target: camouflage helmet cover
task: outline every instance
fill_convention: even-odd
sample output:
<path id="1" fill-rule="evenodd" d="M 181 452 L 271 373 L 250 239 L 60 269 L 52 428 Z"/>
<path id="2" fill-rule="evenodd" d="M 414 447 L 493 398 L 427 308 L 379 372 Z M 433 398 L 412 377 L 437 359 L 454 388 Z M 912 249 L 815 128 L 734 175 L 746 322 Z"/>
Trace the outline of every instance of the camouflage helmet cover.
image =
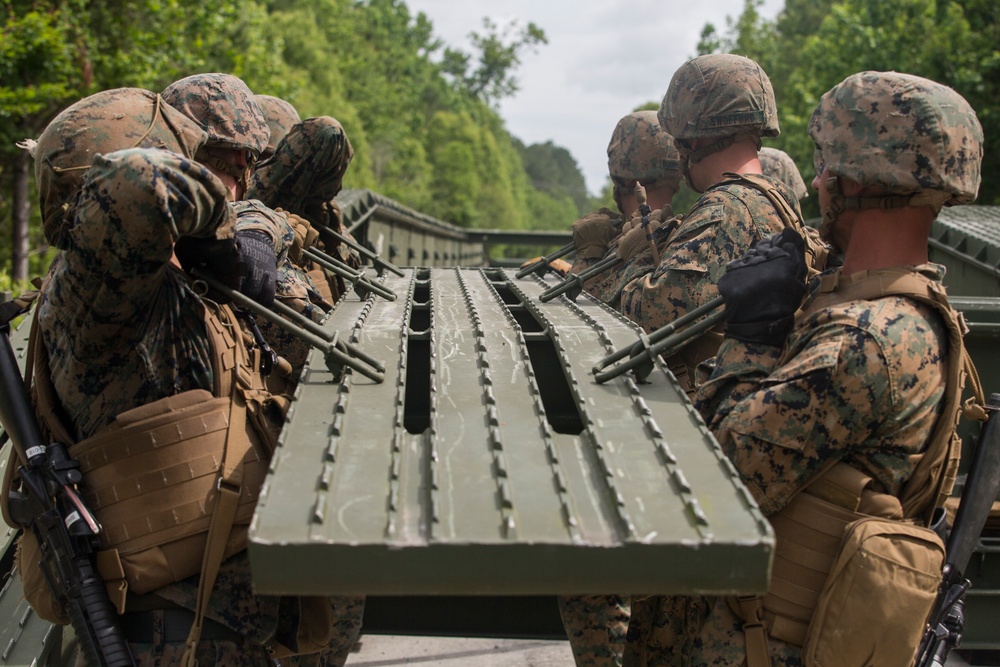
<path id="1" fill-rule="evenodd" d="M 934 190 L 940 193 L 939 204 L 967 204 L 976 198 L 981 178 L 980 170 L 983 153 L 983 131 L 974 111 L 965 99 L 951 88 L 921 77 L 894 72 L 867 71 L 852 75 L 823 95 L 810 120 L 809 133 L 816 145 L 816 165 L 819 172 L 824 161 L 831 176 L 842 176 L 866 187 L 875 188 L 887 194 L 902 195 Z"/>
<path id="2" fill-rule="evenodd" d="M 305 120 L 295 125 L 278 145 L 272 158 L 265 163 L 260 164 L 251 178 L 247 196 L 261 201 L 271 208 L 282 208 L 301 214 L 304 207 L 312 200 L 329 201 L 341 190 L 343 178 L 353 156 L 353 149 L 341 124 L 332 117 L 322 116 Z"/>
<path id="3" fill-rule="evenodd" d="M 223 73 L 208 73 L 189 76 L 173 83 L 163 91 L 162 96 L 166 102 L 200 125 L 208 135 L 207 147 L 220 147 L 249 151 L 256 159 L 267 146 L 270 130 L 252 92 L 242 80 L 235 76 Z"/>
<path id="4" fill-rule="evenodd" d="M 799 170 L 790 156 L 783 151 L 775 148 L 763 147 L 758 153 L 760 163 L 763 174 L 778 179 L 787 185 L 799 200 L 808 198 L 808 190 Z"/>
<path id="5" fill-rule="evenodd" d="M 133 147 L 166 149 L 192 159 L 208 138 L 198 125 L 162 101 L 159 95 L 139 88 L 119 88 L 96 93 L 73 104 L 56 116 L 42 132 L 33 151 L 44 233 L 50 244 L 62 248 L 65 229 L 65 209 L 73 201 L 95 156 Z"/>
<path id="6" fill-rule="evenodd" d="M 670 178 L 681 180 L 681 171 L 680 156 L 672 137 L 659 126 L 656 112 L 647 110 L 632 113 L 624 117 L 617 123 L 607 149 L 609 174 L 621 185 L 628 186 L 630 181 L 639 181 L 644 183 Z"/>
<path id="7" fill-rule="evenodd" d="M 299 113 L 290 103 L 280 98 L 268 95 L 255 94 L 254 98 L 262 112 L 270 131 L 267 146 L 261 155 L 262 160 L 273 154 L 276 146 L 288 133 L 294 125 L 301 121 Z"/>
<path id="8" fill-rule="evenodd" d="M 674 74 L 658 111 L 660 125 L 677 140 L 681 147 L 688 142 L 701 139 L 718 139 L 742 133 L 748 133 L 758 138 L 762 136 L 773 137 L 780 133 L 773 90 L 769 79 L 761 67 L 751 59 L 733 54 L 710 54 L 697 57 L 683 64 Z"/>

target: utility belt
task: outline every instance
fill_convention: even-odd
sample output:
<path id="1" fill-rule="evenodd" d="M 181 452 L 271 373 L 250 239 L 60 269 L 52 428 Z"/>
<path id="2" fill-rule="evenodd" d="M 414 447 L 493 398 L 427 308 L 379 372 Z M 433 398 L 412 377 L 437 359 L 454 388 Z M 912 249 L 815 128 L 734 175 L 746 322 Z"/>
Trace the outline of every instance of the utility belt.
<path id="1" fill-rule="evenodd" d="M 902 507 L 897 497 L 870 490 L 871 478 L 840 462 L 795 497 L 784 509 L 769 518 L 777 537 L 770 585 L 765 595 L 726 598 L 732 611 L 744 621 L 748 667 L 769 666 L 768 636 L 803 648 L 803 663 L 808 667 L 868 665 L 910 666 L 939 587 L 945 552 L 941 539 L 933 530 L 904 520 Z"/>
<path id="2" fill-rule="evenodd" d="M 195 612 L 180 608 L 170 608 L 136 612 L 127 612 L 119 617 L 119 624 L 127 641 L 131 643 L 159 645 L 165 643 L 185 643 L 195 620 Z M 205 618 L 202 622 L 200 641 L 217 641 L 243 644 L 246 640 L 241 634 L 211 619 Z"/>

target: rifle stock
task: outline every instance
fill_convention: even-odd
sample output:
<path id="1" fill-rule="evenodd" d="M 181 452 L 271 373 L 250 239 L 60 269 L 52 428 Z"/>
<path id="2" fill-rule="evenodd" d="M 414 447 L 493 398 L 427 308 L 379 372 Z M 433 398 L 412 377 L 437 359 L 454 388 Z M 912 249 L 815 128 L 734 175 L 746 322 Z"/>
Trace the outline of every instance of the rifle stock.
<path id="1" fill-rule="evenodd" d="M 937 599 L 929 617 L 927 629 L 917 654 L 916 667 L 942 667 L 951 650 L 959 645 L 964 627 L 964 599 L 971 582 L 964 576 L 971 556 L 979 542 L 981 533 L 1000 486 L 1000 428 L 998 424 L 1000 405 L 1000 393 L 990 394 L 988 405 L 990 416 L 982 431 L 961 497 L 960 503 L 947 545 L 947 553 L 942 582 Z"/>

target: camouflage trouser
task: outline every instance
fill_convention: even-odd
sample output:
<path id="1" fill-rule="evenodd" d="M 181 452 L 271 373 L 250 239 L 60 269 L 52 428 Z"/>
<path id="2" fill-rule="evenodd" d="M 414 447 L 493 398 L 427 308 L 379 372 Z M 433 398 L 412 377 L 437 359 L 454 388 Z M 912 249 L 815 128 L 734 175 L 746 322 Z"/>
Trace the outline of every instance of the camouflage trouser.
<path id="1" fill-rule="evenodd" d="M 629 601 L 627 595 L 596 595 L 560 596 L 558 602 L 561 619 L 572 649 L 576 666 L 581 667 L 619 667 L 622 663 L 622 658 L 629 621 Z"/>
<path id="2" fill-rule="evenodd" d="M 325 649 L 321 653 L 299 656 L 295 656 L 282 660 L 283 667 L 343 667 L 357 640 L 361 627 L 365 601 L 365 597 L 331 596 L 334 620 L 334 630 L 332 638 Z"/>
<path id="3" fill-rule="evenodd" d="M 708 667 L 741 667 L 746 665 L 745 639 L 741 621 L 730 609 L 724 598 L 685 597 L 679 596 L 652 596 L 632 599 L 630 621 L 623 663 L 624 667 Z M 768 637 L 771 667 L 802 667 L 800 647 Z"/>

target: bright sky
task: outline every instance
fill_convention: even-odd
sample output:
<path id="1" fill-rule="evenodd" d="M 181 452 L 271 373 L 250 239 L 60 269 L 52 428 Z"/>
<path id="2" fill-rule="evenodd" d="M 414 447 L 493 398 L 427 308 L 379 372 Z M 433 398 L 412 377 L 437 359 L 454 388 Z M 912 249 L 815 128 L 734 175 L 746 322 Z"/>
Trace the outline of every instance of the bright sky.
<path id="1" fill-rule="evenodd" d="M 521 88 L 513 98 L 502 101 L 499 109 L 510 133 L 528 144 L 550 141 L 569 150 L 584 174 L 589 192 L 596 194 L 607 180 L 607 144 L 619 119 L 644 103 L 662 100 L 674 70 L 694 55 L 702 27 L 710 21 L 722 35 L 727 31 L 726 16 L 737 18 L 744 8 L 743 0 L 404 0 L 412 13 L 425 12 L 434 27 L 434 33 L 448 45 L 471 52 L 467 34 L 482 31 L 482 18 L 487 16 L 502 27 L 515 18 L 523 25 L 533 22 L 545 31 L 549 43 L 523 56 L 517 75 Z M 784 5 L 784 0 L 766 0 L 760 10 L 763 16 L 772 19 Z"/>

